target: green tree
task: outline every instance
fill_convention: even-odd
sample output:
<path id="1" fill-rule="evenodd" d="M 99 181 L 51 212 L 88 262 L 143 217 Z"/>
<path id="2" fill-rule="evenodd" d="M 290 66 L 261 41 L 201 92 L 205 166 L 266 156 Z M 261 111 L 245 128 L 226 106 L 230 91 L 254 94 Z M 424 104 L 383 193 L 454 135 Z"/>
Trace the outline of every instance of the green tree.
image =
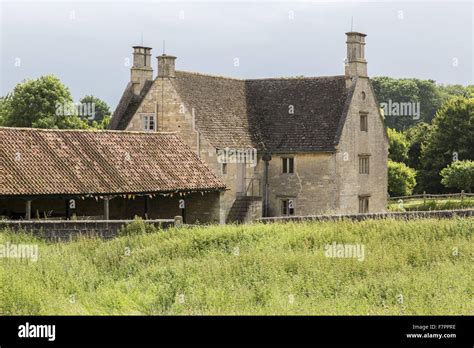
<path id="1" fill-rule="evenodd" d="M 474 98 L 469 99 L 464 97 L 454 97 L 445 102 L 438 111 L 435 117 L 425 146 L 422 146 L 421 157 L 422 169 L 419 174 L 423 185 L 423 190 L 430 192 L 440 192 L 445 190 L 441 183 L 440 171 L 452 162 L 456 160 L 474 160 Z"/>
<path id="2" fill-rule="evenodd" d="M 87 122 L 78 117 L 73 102 L 72 97 L 67 87 L 63 85 L 59 79 L 51 75 L 47 75 L 34 80 L 27 80 L 17 85 L 8 97 L 9 101 L 10 109 L 4 123 L 7 126 L 26 127 L 49 128 L 87 128 Z"/>
<path id="3" fill-rule="evenodd" d="M 11 110 L 10 104 L 10 100 L 8 95 L 5 97 L 0 97 L 0 126 L 3 126 L 5 122 L 5 121 L 9 114 Z"/>
<path id="4" fill-rule="evenodd" d="M 420 109 L 419 120 L 415 115 L 411 116 L 401 116 L 385 115 L 385 121 L 386 125 L 399 131 L 405 130 L 420 122 L 431 123 L 437 111 L 443 103 L 453 97 L 459 96 L 470 97 L 474 96 L 474 86 L 465 87 L 461 85 L 437 85 L 434 80 L 422 80 L 411 78 L 396 79 L 387 77 L 376 77 L 371 79 L 372 84 L 379 103 L 387 103 L 390 101 L 398 103 L 404 103 L 408 102 L 419 103 Z"/>
<path id="5" fill-rule="evenodd" d="M 95 121 L 92 122 L 91 127 L 97 129 L 102 130 L 106 130 L 111 118 L 111 116 L 105 116 L 101 122 L 100 123 Z"/>
<path id="6" fill-rule="evenodd" d="M 417 170 L 421 169 L 421 150 L 422 146 L 426 146 L 428 139 L 430 131 L 431 125 L 424 122 L 420 122 L 406 130 L 404 133 L 408 142 L 408 161 L 404 163 L 413 168 Z"/>
<path id="7" fill-rule="evenodd" d="M 468 93 L 468 97 L 470 98 L 474 98 L 474 85 L 470 85 L 466 87 Z"/>
<path id="8" fill-rule="evenodd" d="M 420 120 L 415 120 L 414 124 L 417 124 L 419 122 L 431 123 L 438 109 L 442 104 L 444 100 L 443 99 L 438 86 L 434 80 L 424 80 L 414 79 L 415 82 L 418 88 L 418 99 L 420 103 Z"/>
<path id="9" fill-rule="evenodd" d="M 388 77 L 376 77 L 371 79 L 378 102 L 383 105 L 383 103 L 389 103 L 390 101 L 398 103 L 405 102 L 419 102 L 419 89 L 414 79 L 395 79 Z M 405 129 L 416 122 L 413 119 L 413 117 L 405 116 L 393 116 L 386 114 L 385 117 L 385 124 L 389 127 L 400 131 Z"/>
<path id="10" fill-rule="evenodd" d="M 461 85 L 439 85 L 438 88 L 443 102 L 447 101 L 448 100 L 453 97 L 459 96 L 469 98 L 470 95 L 469 88 Z"/>
<path id="11" fill-rule="evenodd" d="M 111 116 L 111 111 L 109 105 L 104 101 L 92 95 L 89 95 L 84 97 L 80 100 L 80 104 L 84 106 L 83 110 L 94 111 L 90 114 L 84 115 L 87 119 L 88 117 L 89 125 L 93 125 L 94 120 L 99 128 L 104 119 Z"/>
<path id="12" fill-rule="evenodd" d="M 389 140 L 389 159 L 396 162 L 401 162 L 406 163 L 408 160 L 408 153 L 409 145 L 408 141 L 406 137 L 402 132 L 398 132 L 394 129 L 389 128 L 387 129 Z"/>
<path id="13" fill-rule="evenodd" d="M 441 175 L 442 179 L 441 182 L 445 187 L 450 188 L 454 188 L 471 192 L 474 185 L 474 161 L 466 160 L 461 161 L 455 161 L 445 168 L 441 170 Z"/>
<path id="14" fill-rule="evenodd" d="M 389 160 L 388 163 L 388 188 L 390 196 L 402 196 L 411 195 L 416 184 L 416 171 L 402 163 L 400 163 Z"/>

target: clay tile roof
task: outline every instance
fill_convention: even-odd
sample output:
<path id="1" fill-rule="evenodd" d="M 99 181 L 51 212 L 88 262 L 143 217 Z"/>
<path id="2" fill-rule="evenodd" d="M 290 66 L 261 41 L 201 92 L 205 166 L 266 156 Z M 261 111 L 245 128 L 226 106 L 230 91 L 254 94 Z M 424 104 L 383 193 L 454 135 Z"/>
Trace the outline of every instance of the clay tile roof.
<path id="1" fill-rule="evenodd" d="M 208 191 L 223 190 L 225 186 L 188 146 L 183 143 L 178 136 L 172 133 L 155 133 L 104 131 L 46 130 L 23 128 L 10 128 L 0 127 L 0 195 L 8 196 L 13 195 L 108 194 Z"/>

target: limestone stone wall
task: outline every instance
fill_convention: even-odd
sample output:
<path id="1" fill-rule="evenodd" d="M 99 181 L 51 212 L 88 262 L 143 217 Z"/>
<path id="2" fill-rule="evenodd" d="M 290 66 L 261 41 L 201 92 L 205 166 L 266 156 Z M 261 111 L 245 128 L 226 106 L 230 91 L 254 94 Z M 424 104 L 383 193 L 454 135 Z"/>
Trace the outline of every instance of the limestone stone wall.
<path id="1" fill-rule="evenodd" d="M 343 128 L 339 145 L 337 147 L 336 164 L 336 172 L 339 202 L 339 213 L 349 214 L 359 212 L 359 195 L 369 195 L 369 212 L 384 212 L 387 208 L 387 172 L 388 140 L 383 122 L 380 116 L 368 78 L 358 77 L 345 124 Z M 359 174 L 359 158 L 361 154 L 369 155 L 369 174 Z M 368 132 L 360 131 L 360 111 L 367 112 Z"/>
<path id="2" fill-rule="evenodd" d="M 294 199 L 295 209 L 295 215 L 305 215 L 329 213 L 336 210 L 336 181 L 334 176 L 335 168 L 335 164 L 334 155 L 330 153 L 300 153 L 296 154 L 286 154 L 272 155 L 272 159 L 269 164 L 269 216 L 281 216 L 281 201 L 284 199 Z M 282 157 L 294 157 L 294 174 L 286 174 L 282 173 Z"/>

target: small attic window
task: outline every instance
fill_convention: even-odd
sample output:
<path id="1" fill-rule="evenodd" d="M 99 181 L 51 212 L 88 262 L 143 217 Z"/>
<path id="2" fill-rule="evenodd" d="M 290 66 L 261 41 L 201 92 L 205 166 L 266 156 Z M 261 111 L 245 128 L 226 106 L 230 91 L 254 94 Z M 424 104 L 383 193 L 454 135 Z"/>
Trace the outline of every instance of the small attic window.
<path id="1" fill-rule="evenodd" d="M 366 94 L 363 90 L 361 93 L 361 99 L 364 100 L 366 99 Z"/>
<path id="2" fill-rule="evenodd" d="M 156 129 L 156 123 L 155 114 L 143 114 L 141 115 L 142 123 L 142 130 L 145 131 L 155 131 Z"/>

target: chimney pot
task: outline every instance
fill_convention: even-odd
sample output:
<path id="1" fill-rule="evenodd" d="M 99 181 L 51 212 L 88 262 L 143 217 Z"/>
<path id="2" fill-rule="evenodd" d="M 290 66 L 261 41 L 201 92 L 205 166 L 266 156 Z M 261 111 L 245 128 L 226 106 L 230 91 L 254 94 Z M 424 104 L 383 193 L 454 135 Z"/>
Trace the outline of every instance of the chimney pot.
<path id="1" fill-rule="evenodd" d="M 158 77 L 176 78 L 175 77 L 175 63 L 176 57 L 174 56 L 170 56 L 165 54 L 161 54 L 163 55 L 157 57 L 158 61 Z"/>
<path id="2" fill-rule="evenodd" d="M 358 32 L 351 32 L 346 32 L 347 40 L 346 42 L 347 46 L 347 55 L 345 69 L 346 82 L 346 86 L 349 87 L 353 83 L 354 78 L 361 77 L 368 77 L 367 70 L 367 62 L 365 58 L 365 40 L 366 34 Z"/>
<path id="3" fill-rule="evenodd" d="M 135 94 L 139 94 L 141 91 L 146 81 L 153 80 L 153 70 L 151 66 L 151 52 L 152 48 L 148 47 L 138 46 L 133 46 L 133 64 L 131 70 L 131 81 L 134 85 L 133 88 Z"/>

